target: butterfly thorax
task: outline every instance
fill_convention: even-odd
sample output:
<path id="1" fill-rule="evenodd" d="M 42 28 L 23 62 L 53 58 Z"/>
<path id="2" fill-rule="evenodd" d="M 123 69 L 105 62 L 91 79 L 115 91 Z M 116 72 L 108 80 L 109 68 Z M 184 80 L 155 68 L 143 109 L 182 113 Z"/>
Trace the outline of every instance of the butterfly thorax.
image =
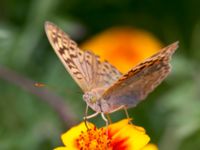
<path id="1" fill-rule="evenodd" d="M 90 91 L 85 93 L 83 96 L 84 101 L 95 111 L 98 112 L 107 112 L 108 106 L 109 105 L 104 102 L 105 100 L 102 99 L 102 94 L 104 93 L 105 89 L 106 88 L 97 88 L 95 89 L 94 89 Z"/>

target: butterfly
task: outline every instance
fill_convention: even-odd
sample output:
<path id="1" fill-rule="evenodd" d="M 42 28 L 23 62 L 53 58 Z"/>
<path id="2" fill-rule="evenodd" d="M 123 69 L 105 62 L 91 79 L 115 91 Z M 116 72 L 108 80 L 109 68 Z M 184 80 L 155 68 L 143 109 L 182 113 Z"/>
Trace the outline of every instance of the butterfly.
<path id="1" fill-rule="evenodd" d="M 157 53 L 146 59 L 134 67 L 130 69 L 127 73 L 123 74 L 115 67 L 107 61 L 100 61 L 99 56 L 95 55 L 93 52 L 85 50 L 81 50 L 73 40 L 71 40 L 69 36 L 57 26 L 50 22 L 45 22 L 45 30 L 49 41 L 57 55 L 60 59 L 67 70 L 72 77 L 84 92 L 83 96 L 83 100 L 87 103 L 86 114 L 87 114 L 88 107 L 92 108 L 96 113 L 89 116 L 86 115 L 86 118 L 91 118 L 101 113 L 103 119 L 107 121 L 104 115 L 105 114 L 111 113 L 120 109 L 133 107 L 146 98 L 148 94 L 154 90 L 167 76 L 170 72 L 170 59 L 173 54 L 178 47 L 178 41 L 162 49 Z"/>

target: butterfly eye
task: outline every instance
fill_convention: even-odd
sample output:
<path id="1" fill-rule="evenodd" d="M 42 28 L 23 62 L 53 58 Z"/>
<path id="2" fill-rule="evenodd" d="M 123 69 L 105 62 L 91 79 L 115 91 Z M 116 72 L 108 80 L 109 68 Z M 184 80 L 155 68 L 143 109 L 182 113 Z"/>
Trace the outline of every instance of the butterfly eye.
<path id="1" fill-rule="evenodd" d="M 95 96 L 91 96 L 90 101 L 92 104 L 95 103 L 96 103 L 96 97 Z"/>

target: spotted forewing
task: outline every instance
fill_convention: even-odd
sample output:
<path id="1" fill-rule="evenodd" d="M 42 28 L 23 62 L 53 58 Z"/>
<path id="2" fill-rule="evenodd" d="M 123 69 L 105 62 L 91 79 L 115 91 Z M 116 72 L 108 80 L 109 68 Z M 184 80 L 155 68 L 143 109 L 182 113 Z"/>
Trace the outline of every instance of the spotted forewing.
<path id="1" fill-rule="evenodd" d="M 70 39 L 68 35 L 55 25 L 53 23 L 47 22 L 45 24 L 45 30 L 48 38 L 53 48 L 65 67 L 72 77 L 81 88 L 84 92 L 90 91 L 92 89 L 96 88 L 103 87 L 107 88 L 121 76 L 121 73 L 112 65 L 108 62 L 106 61 L 100 62 L 99 57 L 90 51 L 84 51 L 78 48 L 76 43 L 72 40 Z"/>

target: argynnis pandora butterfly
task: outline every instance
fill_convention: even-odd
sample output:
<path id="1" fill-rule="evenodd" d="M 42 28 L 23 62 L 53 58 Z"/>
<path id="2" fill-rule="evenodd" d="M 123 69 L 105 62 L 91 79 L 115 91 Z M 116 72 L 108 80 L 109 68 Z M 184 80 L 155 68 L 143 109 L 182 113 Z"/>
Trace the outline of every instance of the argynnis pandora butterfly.
<path id="1" fill-rule="evenodd" d="M 69 37 L 65 32 L 52 23 L 46 21 L 45 26 L 46 33 L 50 42 L 56 53 L 70 74 L 83 91 L 84 93 L 83 98 L 87 104 L 87 110 L 89 105 L 96 113 L 85 118 L 90 118 L 100 113 L 105 120 L 104 114 L 113 112 L 122 108 L 127 108 L 136 106 L 143 99 L 151 92 L 166 78 L 170 71 L 170 66 L 169 62 L 172 55 L 178 47 L 178 41 L 162 49 L 157 53 L 150 57 L 146 59 L 134 67 L 129 70 L 126 74 L 122 74 L 112 65 L 106 61 L 101 62 L 97 55 L 90 51 L 84 51 L 78 48 L 77 44 L 72 40 Z"/>

